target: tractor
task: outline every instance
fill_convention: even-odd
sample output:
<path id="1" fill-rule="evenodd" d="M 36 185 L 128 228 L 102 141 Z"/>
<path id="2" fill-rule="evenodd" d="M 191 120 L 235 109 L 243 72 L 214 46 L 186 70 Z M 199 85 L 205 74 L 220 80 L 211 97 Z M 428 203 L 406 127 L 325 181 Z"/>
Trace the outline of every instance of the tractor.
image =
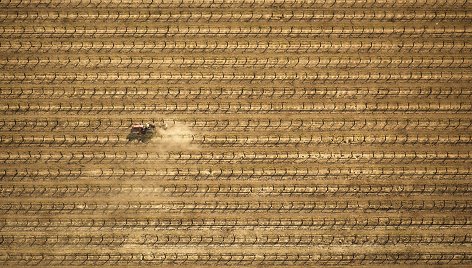
<path id="1" fill-rule="evenodd" d="M 155 136 L 156 132 L 156 128 L 155 124 L 149 123 L 145 123 L 147 124 L 133 124 L 131 127 L 130 133 L 128 134 L 127 139 L 130 141 L 136 140 L 139 142 L 146 142 L 150 140 Z"/>

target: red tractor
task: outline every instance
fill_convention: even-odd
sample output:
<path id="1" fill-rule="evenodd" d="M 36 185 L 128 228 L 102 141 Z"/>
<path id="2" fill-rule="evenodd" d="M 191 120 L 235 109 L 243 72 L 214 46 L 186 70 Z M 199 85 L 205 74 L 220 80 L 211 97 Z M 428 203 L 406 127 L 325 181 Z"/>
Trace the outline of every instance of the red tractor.
<path id="1" fill-rule="evenodd" d="M 145 123 L 147 124 L 134 124 L 131 126 L 131 130 L 127 137 L 129 141 L 137 140 L 139 142 L 146 142 L 153 138 L 156 132 L 156 127 L 154 124 L 150 123 Z"/>

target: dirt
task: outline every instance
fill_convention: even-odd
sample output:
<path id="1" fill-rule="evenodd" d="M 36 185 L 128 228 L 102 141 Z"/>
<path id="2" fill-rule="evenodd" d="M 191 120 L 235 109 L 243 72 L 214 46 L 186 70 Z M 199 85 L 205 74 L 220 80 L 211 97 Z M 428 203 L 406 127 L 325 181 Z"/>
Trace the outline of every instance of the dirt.
<path id="1" fill-rule="evenodd" d="M 321 267 L 325 266 L 374 267 L 472 267 L 472 87 L 472 4 L 464 0 L 385 1 L 239 0 L 126 1 L 118 0 L 63 1 L 57 0 L 0 0 L 0 267 L 52 266 L 163 267 Z M 132 124 L 148 122 L 163 126 L 153 140 L 146 143 L 126 140 Z"/>

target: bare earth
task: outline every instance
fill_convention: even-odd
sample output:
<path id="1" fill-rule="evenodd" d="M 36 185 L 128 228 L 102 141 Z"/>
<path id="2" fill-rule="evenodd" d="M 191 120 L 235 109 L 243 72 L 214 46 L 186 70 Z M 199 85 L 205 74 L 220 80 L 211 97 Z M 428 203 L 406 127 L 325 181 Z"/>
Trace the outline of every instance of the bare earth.
<path id="1" fill-rule="evenodd" d="M 338 0 L 135 0 L 1 0 L 0 13 L 0 267 L 49 266 L 260 267 L 381 266 L 418 267 L 436 265 L 472 268 L 472 2 L 464 0 Z M 129 142 L 126 138 L 133 123 L 168 124 L 149 143 Z"/>

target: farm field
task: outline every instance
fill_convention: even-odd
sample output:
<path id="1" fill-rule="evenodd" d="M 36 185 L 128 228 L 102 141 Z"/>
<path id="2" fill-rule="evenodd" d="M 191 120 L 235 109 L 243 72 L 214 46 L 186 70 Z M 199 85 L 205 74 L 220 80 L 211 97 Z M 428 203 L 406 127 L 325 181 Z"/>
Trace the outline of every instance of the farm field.
<path id="1" fill-rule="evenodd" d="M 340 0 L 156 0 L 8 0 L 0 2 L 0 267 L 50 266 L 167 267 L 316 267 L 325 266 L 472 267 L 472 3 L 466 0 Z M 156 124 L 155 136 L 146 143 L 127 139 L 133 124 Z"/>

